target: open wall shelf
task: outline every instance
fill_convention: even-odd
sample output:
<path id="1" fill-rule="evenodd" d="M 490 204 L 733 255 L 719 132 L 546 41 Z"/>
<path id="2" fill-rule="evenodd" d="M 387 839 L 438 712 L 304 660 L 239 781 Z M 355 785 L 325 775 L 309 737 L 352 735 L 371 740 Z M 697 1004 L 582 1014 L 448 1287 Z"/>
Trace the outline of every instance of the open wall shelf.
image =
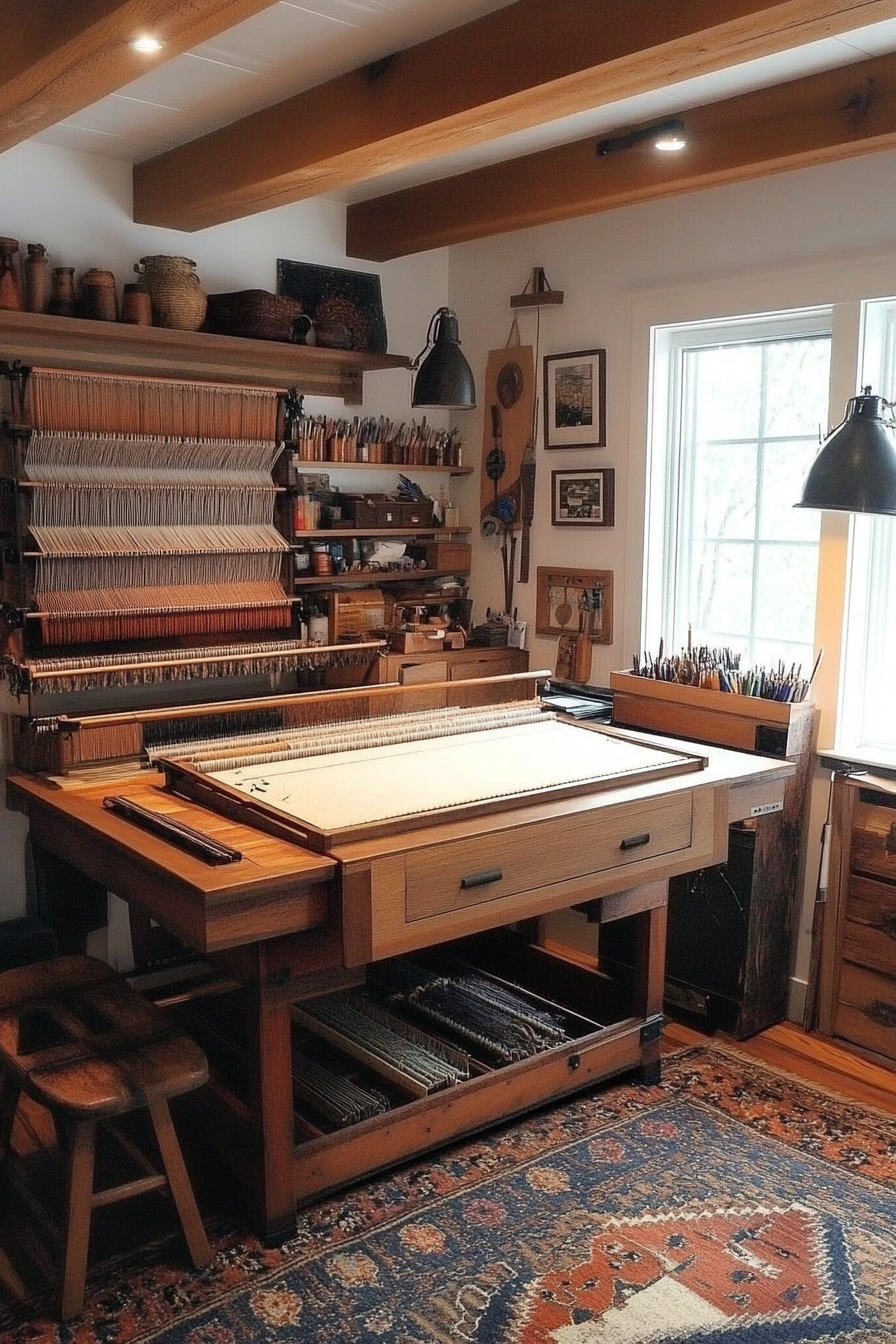
<path id="1" fill-rule="evenodd" d="M 348 405 L 362 404 L 364 372 L 411 367 L 408 357 L 300 346 L 295 344 L 82 319 L 0 310 L 0 359 L 21 361 L 23 365 L 90 370 L 110 373 L 191 378 L 259 386 L 284 390 L 296 385 L 302 394 L 339 397 Z"/>

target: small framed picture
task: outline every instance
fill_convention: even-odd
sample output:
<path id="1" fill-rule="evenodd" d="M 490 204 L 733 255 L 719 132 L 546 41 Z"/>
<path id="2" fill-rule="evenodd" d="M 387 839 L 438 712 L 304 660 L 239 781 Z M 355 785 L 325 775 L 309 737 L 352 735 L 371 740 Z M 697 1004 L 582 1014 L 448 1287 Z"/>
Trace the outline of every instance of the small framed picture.
<path id="1" fill-rule="evenodd" d="M 615 469 L 581 469 L 559 470 L 552 472 L 552 501 L 551 522 L 556 526 L 610 527 L 614 525 Z"/>
<path id="2" fill-rule="evenodd" d="M 545 356 L 543 362 L 544 380 L 545 448 L 550 449 L 606 446 L 606 407 L 605 402 L 606 350 L 598 349 Z"/>
<path id="3" fill-rule="evenodd" d="M 536 633 L 548 636 L 575 635 L 580 629 L 587 630 L 593 644 L 613 644 L 613 572 L 601 570 L 573 570 L 538 567 L 536 579 Z"/>

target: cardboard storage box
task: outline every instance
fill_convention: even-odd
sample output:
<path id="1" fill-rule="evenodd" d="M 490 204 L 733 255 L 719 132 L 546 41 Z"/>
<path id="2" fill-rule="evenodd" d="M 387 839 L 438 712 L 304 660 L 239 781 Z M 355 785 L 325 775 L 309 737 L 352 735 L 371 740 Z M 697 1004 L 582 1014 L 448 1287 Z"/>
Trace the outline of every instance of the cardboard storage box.
<path id="1" fill-rule="evenodd" d="M 428 568 L 466 573 L 470 572 L 472 557 L 472 548 L 470 544 L 451 540 L 426 543 L 424 548 L 426 561 Z"/>
<path id="2" fill-rule="evenodd" d="M 432 504 L 430 500 L 415 502 L 402 500 L 398 502 L 402 525 L 417 528 L 428 528 L 434 526 L 434 516 Z"/>
<path id="3" fill-rule="evenodd" d="M 349 494 L 342 496 L 343 517 L 350 520 L 350 525 L 356 528 L 403 528 L 414 529 L 433 527 L 433 509 L 431 501 L 415 502 L 394 499 L 386 494 Z"/>
<path id="4" fill-rule="evenodd" d="M 390 635 L 390 650 L 397 653 L 412 654 L 440 652 L 445 646 L 445 629 L 433 627 L 429 634 L 422 631 L 403 631 L 395 632 Z"/>

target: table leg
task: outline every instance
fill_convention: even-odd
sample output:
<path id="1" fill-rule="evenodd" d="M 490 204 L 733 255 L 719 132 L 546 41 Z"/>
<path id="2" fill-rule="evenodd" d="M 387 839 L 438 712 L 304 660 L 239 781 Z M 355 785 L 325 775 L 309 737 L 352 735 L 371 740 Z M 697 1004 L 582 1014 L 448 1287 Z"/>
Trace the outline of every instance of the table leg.
<path id="1" fill-rule="evenodd" d="M 30 846 L 35 876 L 37 916 L 54 930 L 62 955 L 84 953 L 88 933 L 105 925 L 107 918 L 107 893 L 106 888 L 42 845 L 32 840 Z"/>
<path id="2" fill-rule="evenodd" d="M 667 906 L 663 904 L 634 916 L 636 931 L 636 951 L 633 1006 L 636 1014 L 646 1020 L 642 1033 L 642 1060 L 639 1076 L 644 1083 L 659 1083 L 661 1071 L 661 1032 L 664 991 L 667 918 Z"/>
<path id="3" fill-rule="evenodd" d="M 259 1235 L 266 1245 L 275 1246 L 295 1233 L 294 1124 L 292 1080 L 290 1004 L 281 997 L 266 996 L 264 985 L 255 983 L 248 990 L 247 1022 L 250 1089 L 253 1129 L 257 1144 L 256 1158 L 259 1176 L 256 1189 L 248 1192 L 252 1204 L 251 1213 Z"/>

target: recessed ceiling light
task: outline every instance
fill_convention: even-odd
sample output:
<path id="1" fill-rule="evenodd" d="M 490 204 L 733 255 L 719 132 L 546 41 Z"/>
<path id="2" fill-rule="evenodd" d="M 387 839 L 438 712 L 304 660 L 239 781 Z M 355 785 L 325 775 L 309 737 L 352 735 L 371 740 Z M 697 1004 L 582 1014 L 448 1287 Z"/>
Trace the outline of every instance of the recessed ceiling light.
<path id="1" fill-rule="evenodd" d="M 134 50 L 146 54 L 153 54 L 161 50 L 164 44 L 158 39 L 149 35 L 145 35 L 134 40 L 131 44 Z"/>
<path id="2" fill-rule="evenodd" d="M 657 150 L 665 152 L 676 152 L 682 150 L 686 147 L 686 141 L 683 137 L 680 132 L 672 131 L 657 138 L 654 143 L 654 146 Z"/>
<path id="3" fill-rule="evenodd" d="M 677 151 L 686 148 L 685 123 L 679 118 L 670 118 L 660 122 L 656 122 L 644 127 L 634 129 L 597 142 L 596 149 L 597 155 L 602 157 L 616 151 L 629 149 L 651 139 L 655 148 L 664 151 Z"/>

